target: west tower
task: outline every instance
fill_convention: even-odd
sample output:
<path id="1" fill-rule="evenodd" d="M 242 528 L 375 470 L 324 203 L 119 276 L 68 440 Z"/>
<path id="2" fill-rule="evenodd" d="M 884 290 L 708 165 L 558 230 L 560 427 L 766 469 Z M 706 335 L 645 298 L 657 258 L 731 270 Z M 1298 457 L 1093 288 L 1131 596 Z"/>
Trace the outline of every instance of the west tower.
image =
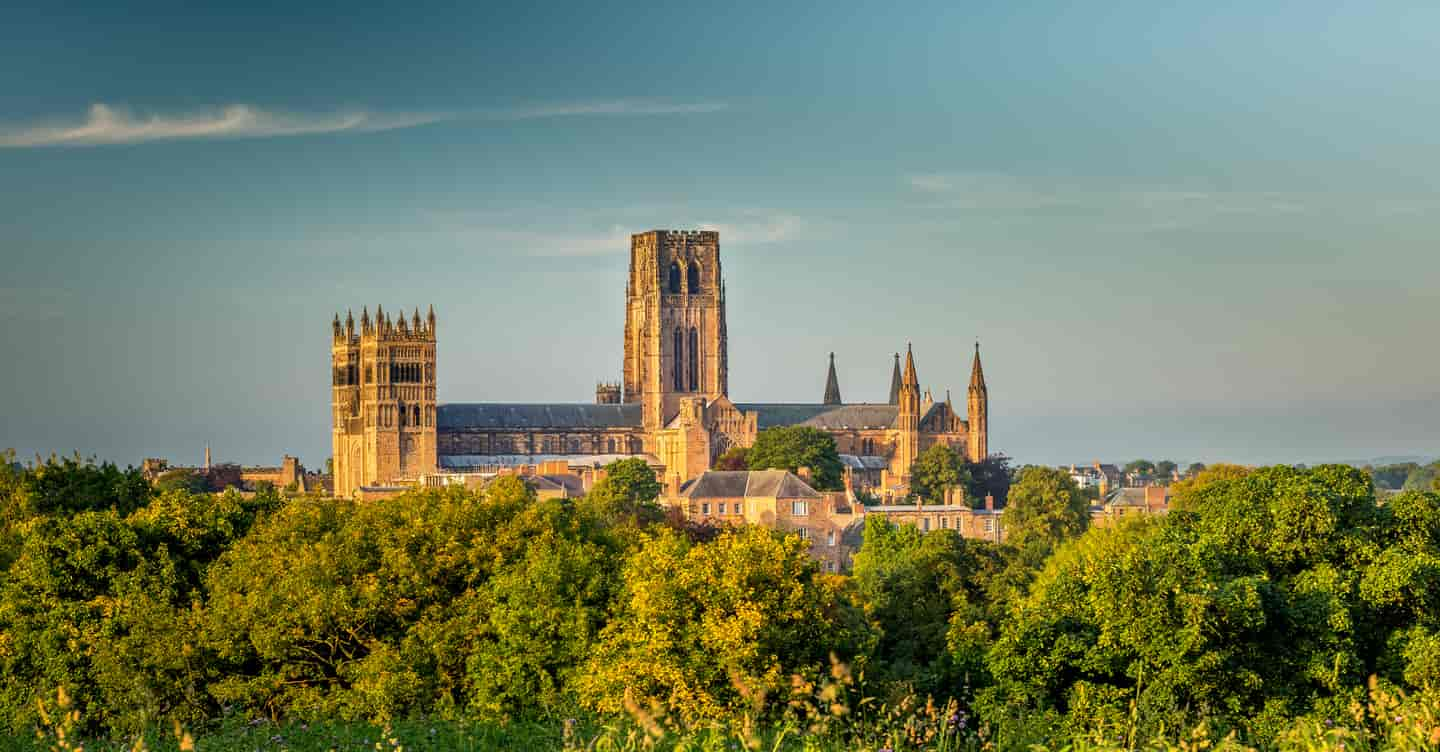
<path id="1" fill-rule="evenodd" d="M 387 485 L 416 479 L 436 471 L 436 321 L 433 307 L 423 321 L 417 308 L 408 321 L 403 312 L 393 319 L 378 306 L 374 321 L 364 308 L 358 330 L 350 313 L 343 328 L 337 315 L 333 323 L 332 364 L 332 446 L 334 495 L 350 498 L 360 486 Z"/>
<path id="2" fill-rule="evenodd" d="M 728 394 L 727 341 L 724 288 L 718 232 L 658 230 L 633 235 L 626 295 L 625 341 L 623 370 L 624 402 L 641 402 L 648 452 L 653 433 L 668 424 L 679 411 L 681 399 L 700 396 L 709 401 Z"/>

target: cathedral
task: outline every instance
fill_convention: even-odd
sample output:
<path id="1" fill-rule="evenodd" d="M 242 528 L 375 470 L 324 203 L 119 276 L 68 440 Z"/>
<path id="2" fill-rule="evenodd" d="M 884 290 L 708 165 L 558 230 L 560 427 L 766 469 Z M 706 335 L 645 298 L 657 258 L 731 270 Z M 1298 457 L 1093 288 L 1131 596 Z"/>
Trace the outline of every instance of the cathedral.
<path id="1" fill-rule="evenodd" d="M 436 403 L 436 322 L 435 311 L 391 314 L 363 309 L 358 324 L 351 314 L 333 319 L 332 370 L 333 481 L 336 495 L 349 498 L 364 489 L 415 485 L 440 476 L 459 476 L 556 461 L 598 466 L 622 457 L 643 457 L 671 491 L 707 470 L 727 448 L 751 446 L 760 430 L 778 426 L 810 426 L 833 435 L 853 486 L 886 498 L 906 493 L 910 465 L 923 450 L 937 443 L 952 446 L 973 462 L 986 457 L 988 396 L 977 345 L 974 356 L 964 415 L 957 412 L 948 395 L 940 402 L 921 389 L 912 350 L 894 356 L 889 400 L 885 403 L 843 403 L 832 356 L 819 403 L 736 403 L 729 398 L 725 289 L 718 231 L 653 231 L 632 235 L 625 299 L 624 348 L 620 381 L 599 383 L 593 403 Z"/>

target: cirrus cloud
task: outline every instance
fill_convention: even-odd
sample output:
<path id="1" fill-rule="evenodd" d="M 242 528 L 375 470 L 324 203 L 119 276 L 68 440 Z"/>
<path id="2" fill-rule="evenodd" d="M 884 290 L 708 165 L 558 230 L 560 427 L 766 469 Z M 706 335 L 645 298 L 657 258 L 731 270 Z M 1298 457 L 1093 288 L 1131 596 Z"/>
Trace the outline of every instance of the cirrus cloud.
<path id="1" fill-rule="evenodd" d="M 0 123 L 0 148 L 115 145 L 177 140 L 261 138 L 347 132 L 376 132 L 421 126 L 445 121 L 466 120 L 502 121 L 585 116 L 645 116 L 713 113 L 728 108 L 724 102 L 676 102 L 620 99 L 531 105 L 479 110 L 400 113 L 379 113 L 357 108 L 327 113 L 302 113 L 273 111 L 242 103 L 184 113 L 135 113 L 126 108 L 102 103 L 91 104 L 82 123 L 48 122 L 7 126 Z"/>

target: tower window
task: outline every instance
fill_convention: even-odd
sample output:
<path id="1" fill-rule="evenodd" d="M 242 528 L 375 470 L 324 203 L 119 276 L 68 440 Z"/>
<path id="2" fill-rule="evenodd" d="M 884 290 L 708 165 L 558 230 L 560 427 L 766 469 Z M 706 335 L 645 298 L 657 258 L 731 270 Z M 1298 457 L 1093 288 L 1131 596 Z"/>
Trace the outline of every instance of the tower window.
<path id="1" fill-rule="evenodd" d="M 689 390 L 693 392 L 697 390 L 698 373 L 698 333 L 696 327 L 691 327 L 689 331 L 688 354 Z"/>
<path id="2" fill-rule="evenodd" d="M 683 329 L 677 327 L 674 333 L 673 369 L 673 388 L 677 391 L 683 391 L 685 387 L 684 380 L 684 338 Z"/>
<path id="3" fill-rule="evenodd" d="M 687 269 L 687 282 L 688 292 L 692 294 L 699 292 L 701 288 L 700 275 L 700 267 L 698 263 L 691 263 Z"/>
<path id="4" fill-rule="evenodd" d="M 676 262 L 672 261 L 669 267 L 669 277 L 668 284 L 669 292 L 677 294 L 681 292 L 681 274 L 679 266 Z"/>

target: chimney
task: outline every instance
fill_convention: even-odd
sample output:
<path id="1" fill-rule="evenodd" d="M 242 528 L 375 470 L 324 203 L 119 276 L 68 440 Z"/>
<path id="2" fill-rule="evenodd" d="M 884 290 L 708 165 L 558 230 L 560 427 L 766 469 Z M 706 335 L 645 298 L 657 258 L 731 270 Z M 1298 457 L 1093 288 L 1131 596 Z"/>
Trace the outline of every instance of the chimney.
<path id="1" fill-rule="evenodd" d="M 203 469 L 208 473 L 211 466 L 211 450 L 209 445 L 207 444 L 204 451 L 204 462 Z"/>
<path id="2" fill-rule="evenodd" d="M 985 497 L 985 511 L 994 511 L 994 499 L 993 495 L 987 494 Z"/>
<path id="3" fill-rule="evenodd" d="M 812 475 L 810 467 L 806 466 L 797 467 L 796 475 L 808 483 L 811 479 Z"/>

